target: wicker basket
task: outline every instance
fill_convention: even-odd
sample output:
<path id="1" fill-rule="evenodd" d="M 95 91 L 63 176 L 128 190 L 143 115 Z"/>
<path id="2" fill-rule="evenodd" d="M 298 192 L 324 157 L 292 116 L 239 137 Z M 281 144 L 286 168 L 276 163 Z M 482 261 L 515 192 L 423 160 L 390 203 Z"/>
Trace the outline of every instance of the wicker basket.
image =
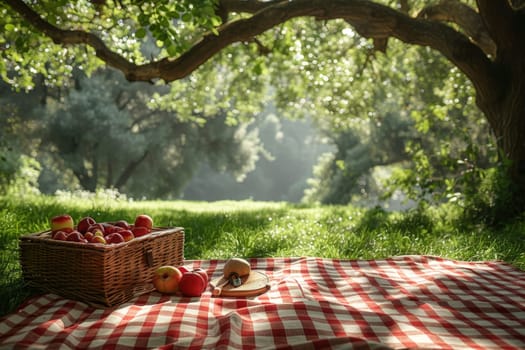
<path id="1" fill-rule="evenodd" d="M 128 301 L 134 297 L 154 290 L 152 279 L 154 270 L 163 265 L 179 266 L 183 264 L 184 256 L 184 228 L 177 228 L 154 228 L 152 233 L 124 243 L 104 245 L 52 240 L 49 231 L 22 236 L 20 240 L 20 261 L 24 278 L 31 286 L 72 299 L 84 302 L 94 306 L 115 306 Z"/>

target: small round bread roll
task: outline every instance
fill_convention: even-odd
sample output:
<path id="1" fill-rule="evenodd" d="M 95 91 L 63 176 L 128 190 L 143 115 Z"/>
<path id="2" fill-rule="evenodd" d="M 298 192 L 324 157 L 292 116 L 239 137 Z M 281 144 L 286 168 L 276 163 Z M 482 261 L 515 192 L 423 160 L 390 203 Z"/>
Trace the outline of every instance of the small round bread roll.
<path id="1" fill-rule="evenodd" d="M 223 273 L 225 279 L 229 279 L 232 274 L 236 274 L 240 277 L 243 277 L 249 275 L 251 271 L 251 267 L 248 261 L 240 258 L 231 258 L 226 262 L 224 266 Z"/>

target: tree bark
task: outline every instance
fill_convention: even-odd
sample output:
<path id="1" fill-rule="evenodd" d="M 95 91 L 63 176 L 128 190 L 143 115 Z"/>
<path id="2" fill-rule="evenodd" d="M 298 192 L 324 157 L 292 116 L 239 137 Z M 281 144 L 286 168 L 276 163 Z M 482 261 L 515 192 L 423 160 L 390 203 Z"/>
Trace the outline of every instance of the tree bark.
<path id="1" fill-rule="evenodd" d="M 418 15 L 418 18 L 424 18 L 430 20 L 455 23 L 461 27 L 472 41 L 476 43 L 487 55 L 494 57 L 496 56 L 496 46 L 486 29 L 478 13 L 472 8 L 458 0 L 443 0 L 439 3 L 425 7 Z"/>
<path id="2" fill-rule="evenodd" d="M 511 181 L 510 193 L 513 209 L 519 212 L 525 210 L 525 70 L 525 14 L 522 10 L 513 8 L 509 2 L 500 0 L 478 0 L 477 3 L 482 21 L 496 44 L 497 52 L 492 64 L 495 68 L 495 84 L 491 86 L 493 92 L 488 95 L 477 93 L 477 104 L 487 118 L 494 133 L 499 150 L 503 161 L 509 161 L 509 173 Z"/>

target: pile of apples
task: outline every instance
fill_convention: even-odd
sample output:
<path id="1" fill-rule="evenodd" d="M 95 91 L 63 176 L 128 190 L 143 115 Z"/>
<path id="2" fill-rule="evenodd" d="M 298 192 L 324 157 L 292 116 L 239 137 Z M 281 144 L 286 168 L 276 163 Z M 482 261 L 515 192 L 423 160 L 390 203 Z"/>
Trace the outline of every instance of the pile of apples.
<path id="1" fill-rule="evenodd" d="M 181 294 L 187 297 L 200 297 L 207 287 L 209 282 L 209 278 L 207 272 L 201 268 L 191 270 L 184 266 L 177 267 L 169 265 L 159 267 L 155 270 L 152 283 L 157 291 L 164 294 Z"/>
<path id="2" fill-rule="evenodd" d="M 141 214 L 136 217 L 134 223 L 131 224 L 124 220 L 120 220 L 112 223 L 106 222 L 97 223 L 92 217 L 84 217 L 75 225 L 73 218 L 69 214 L 64 214 L 53 217 L 50 221 L 51 237 L 56 240 L 86 243 L 115 244 L 129 241 L 135 238 L 149 234 L 152 230 L 153 226 L 153 220 L 148 214 Z"/>

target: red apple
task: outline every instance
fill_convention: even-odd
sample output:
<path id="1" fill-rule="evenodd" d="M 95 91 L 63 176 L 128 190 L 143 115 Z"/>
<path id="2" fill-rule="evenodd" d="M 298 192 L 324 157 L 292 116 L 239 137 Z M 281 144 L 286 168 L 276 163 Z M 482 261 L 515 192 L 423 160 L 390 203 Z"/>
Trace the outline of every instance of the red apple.
<path id="1" fill-rule="evenodd" d="M 102 225 L 104 233 L 104 235 L 107 235 L 115 232 L 113 230 L 112 227 L 113 226 L 103 225 Z"/>
<path id="2" fill-rule="evenodd" d="M 200 268 L 198 268 L 192 271 L 195 272 L 199 274 L 203 279 L 205 283 L 204 284 L 203 289 L 203 293 L 206 289 L 208 284 L 209 278 L 207 273 L 204 269 Z"/>
<path id="3" fill-rule="evenodd" d="M 125 242 L 125 241 L 122 235 L 116 232 L 109 234 L 104 237 L 107 243 L 110 244 L 115 244 Z"/>
<path id="4" fill-rule="evenodd" d="M 137 227 L 133 227 L 131 230 L 133 234 L 136 237 L 140 237 L 149 234 L 150 231 L 145 227 L 139 226 Z"/>
<path id="5" fill-rule="evenodd" d="M 167 265 L 159 267 L 155 270 L 153 278 L 153 284 L 156 290 L 162 293 L 167 293 L 171 294 L 177 292 L 179 288 L 179 284 L 183 275 L 178 268 L 173 266 Z"/>
<path id="6" fill-rule="evenodd" d="M 187 267 L 183 266 L 179 266 L 178 268 L 183 274 L 187 272 L 191 272 L 190 271 Z"/>
<path id="7" fill-rule="evenodd" d="M 89 217 L 85 217 L 80 220 L 77 225 L 77 230 L 82 233 L 85 234 L 88 230 L 90 226 L 96 224 L 96 222 L 93 218 L 88 216 Z"/>
<path id="8" fill-rule="evenodd" d="M 105 231 L 104 226 L 99 223 L 97 223 L 90 226 L 89 227 L 87 231 L 89 231 L 97 235 L 97 231 L 98 232 L 103 235 L 105 235 Z"/>
<path id="9" fill-rule="evenodd" d="M 131 227 L 129 223 L 125 220 L 120 220 L 114 223 L 116 224 L 113 225 L 120 227 L 124 229 L 130 229 Z"/>
<path id="10" fill-rule="evenodd" d="M 107 235 L 108 234 L 116 232 L 120 232 L 122 229 L 121 227 L 108 223 L 101 223 L 102 227 L 103 225 L 104 231 Z"/>
<path id="11" fill-rule="evenodd" d="M 56 231 L 65 229 L 69 228 L 70 229 L 74 229 L 74 224 L 73 220 L 71 216 L 67 214 L 62 214 L 64 215 L 60 215 L 52 217 L 50 221 L 51 231 Z"/>
<path id="12" fill-rule="evenodd" d="M 96 243 L 107 244 L 107 243 L 104 237 L 102 236 L 97 235 L 93 237 L 89 243 Z"/>
<path id="13" fill-rule="evenodd" d="M 67 241 L 78 242 L 87 243 L 87 241 L 81 233 L 77 231 L 73 231 L 67 235 Z"/>
<path id="14" fill-rule="evenodd" d="M 91 242 L 91 240 L 96 236 L 91 232 L 89 231 L 84 234 L 84 238 L 89 242 Z"/>
<path id="15" fill-rule="evenodd" d="M 117 232 L 120 233 L 120 232 L 125 230 L 124 228 L 117 226 L 114 225 L 110 226 L 106 226 L 105 229 L 106 234 Z"/>
<path id="16" fill-rule="evenodd" d="M 53 239 L 58 240 L 64 241 L 67 240 L 68 233 L 62 230 L 58 231 L 56 231 L 52 236 Z"/>
<path id="17" fill-rule="evenodd" d="M 152 218 L 148 215 L 144 214 L 141 214 L 136 217 L 134 224 L 135 227 L 145 227 L 149 230 L 151 230 L 153 226 L 153 222 Z"/>
<path id="18" fill-rule="evenodd" d="M 181 292 L 184 296 L 191 297 L 197 297 L 201 296 L 206 287 L 206 283 L 200 273 L 193 271 L 183 274 L 181 279 L 179 283 L 179 288 Z"/>
<path id="19" fill-rule="evenodd" d="M 65 228 L 57 231 L 52 231 L 51 233 L 51 237 L 54 238 L 55 238 L 55 236 L 59 233 L 57 232 L 62 232 L 66 234 L 66 236 L 70 233 L 74 231 L 73 229 L 69 228 Z"/>
<path id="20" fill-rule="evenodd" d="M 123 230 L 116 233 L 120 234 L 123 237 L 125 241 L 130 241 L 135 238 L 135 237 L 131 230 L 127 230 L 123 229 Z"/>

